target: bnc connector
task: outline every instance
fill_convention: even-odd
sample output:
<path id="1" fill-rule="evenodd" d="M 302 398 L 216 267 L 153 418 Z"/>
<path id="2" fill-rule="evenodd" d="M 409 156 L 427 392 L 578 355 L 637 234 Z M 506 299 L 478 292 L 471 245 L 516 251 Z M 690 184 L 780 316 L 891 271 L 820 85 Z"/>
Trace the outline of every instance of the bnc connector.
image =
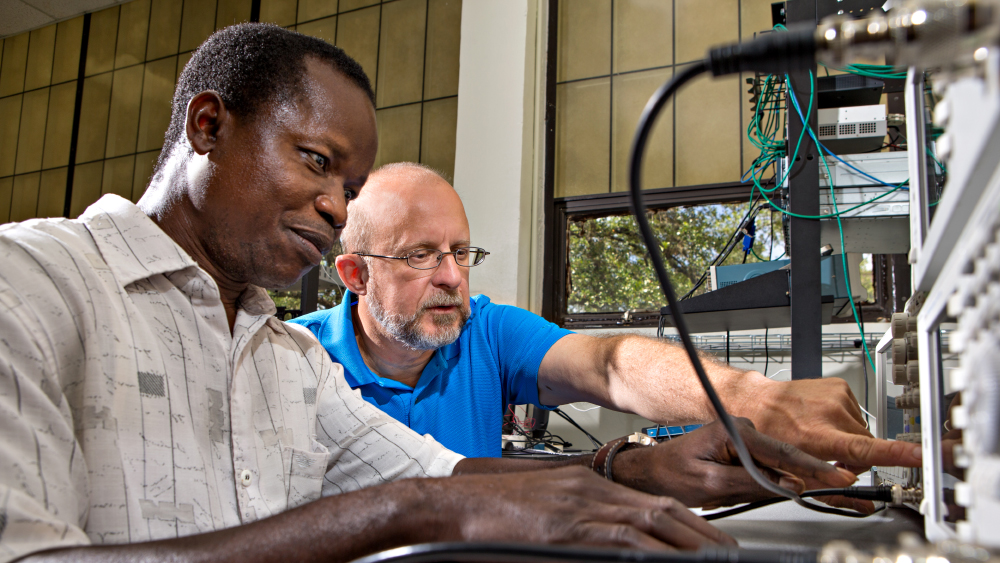
<path id="1" fill-rule="evenodd" d="M 923 499 L 922 490 L 918 488 L 905 488 L 900 485 L 896 484 L 891 487 L 891 493 L 892 499 L 890 503 L 891 506 L 902 506 L 906 504 L 913 505 L 919 505 Z"/>

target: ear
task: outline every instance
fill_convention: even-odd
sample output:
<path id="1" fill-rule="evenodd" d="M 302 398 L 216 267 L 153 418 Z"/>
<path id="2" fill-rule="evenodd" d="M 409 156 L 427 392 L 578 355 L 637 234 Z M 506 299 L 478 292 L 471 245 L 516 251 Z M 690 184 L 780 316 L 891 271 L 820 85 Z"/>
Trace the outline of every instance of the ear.
<path id="1" fill-rule="evenodd" d="M 189 101 L 187 110 L 186 131 L 187 137 L 193 149 L 200 155 L 206 154 L 216 147 L 223 125 L 231 117 L 221 97 L 217 91 L 207 90 L 196 95 Z"/>
<path id="2" fill-rule="evenodd" d="M 336 257 L 335 263 L 337 271 L 341 279 L 349 290 L 356 295 L 367 295 L 367 283 L 369 279 L 369 273 L 367 264 L 362 257 L 354 254 L 344 254 Z"/>

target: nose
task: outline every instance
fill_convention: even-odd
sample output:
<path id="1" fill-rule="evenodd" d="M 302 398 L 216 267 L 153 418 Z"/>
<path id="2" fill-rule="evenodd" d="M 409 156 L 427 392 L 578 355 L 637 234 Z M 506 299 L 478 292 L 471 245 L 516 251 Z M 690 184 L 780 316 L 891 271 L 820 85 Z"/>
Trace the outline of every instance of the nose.
<path id="1" fill-rule="evenodd" d="M 454 254 L 443 256 L 440 264 L 436 269 L 432 281 L 434 285 L 443 289 L 454 290 L 460 285 L 464 278 L 466 268 L 463 268 L 457 264 Z"/>
<path id="2" fill-rule="evenodd" d="M 347 204 L 343 192 L 343 188 L 338 185 L 333 189 L 316 197 L 314 204 L 316 209 L 332 227 L 339 230 L 343 227 L 347 219 Z"/>

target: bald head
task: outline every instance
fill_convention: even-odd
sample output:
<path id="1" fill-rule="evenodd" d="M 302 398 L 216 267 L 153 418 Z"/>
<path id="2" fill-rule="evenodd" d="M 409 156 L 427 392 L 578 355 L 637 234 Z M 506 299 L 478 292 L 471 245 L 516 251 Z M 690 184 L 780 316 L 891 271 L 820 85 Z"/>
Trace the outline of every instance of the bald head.
<path id="1" fill-rule="evenodd" d="M 341 235 L 341 242 L 346 253 L 382 253 L 396 251 L 395 247 L 405 236 L 410 227 L 419 225 L 428 221 L 460 221 L 467 232 L 468 224 L 460 198 L 454 189 L 441 174 L 429 167 L 417 163 L 401 162 L 382 166 L 371 173 L 359 196 L 349 204 L 348 219 Z"/>

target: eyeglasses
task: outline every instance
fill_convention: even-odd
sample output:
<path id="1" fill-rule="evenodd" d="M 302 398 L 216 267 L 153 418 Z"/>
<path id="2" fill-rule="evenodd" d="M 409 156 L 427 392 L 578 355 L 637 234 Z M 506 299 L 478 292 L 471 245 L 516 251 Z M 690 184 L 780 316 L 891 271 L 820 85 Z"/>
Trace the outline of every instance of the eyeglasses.
<path id="1" fill-rule="evenodd" d="M 450 252 L 444 252 L 434 249 L 418 249 L 410 252 L 403 256 L 387 256 L 364 253 L 354 253 L 359 256 L 373 257 L 397 260 L 405 260 L 408 266 L 415 269 L 424 270 L 434 269 L 439 266 L 446 255 L 452 255 L 457 265 L 465 267 L 471 267 L 480 265 L 490 253 L 479 247 L 463 247 Z"/>

